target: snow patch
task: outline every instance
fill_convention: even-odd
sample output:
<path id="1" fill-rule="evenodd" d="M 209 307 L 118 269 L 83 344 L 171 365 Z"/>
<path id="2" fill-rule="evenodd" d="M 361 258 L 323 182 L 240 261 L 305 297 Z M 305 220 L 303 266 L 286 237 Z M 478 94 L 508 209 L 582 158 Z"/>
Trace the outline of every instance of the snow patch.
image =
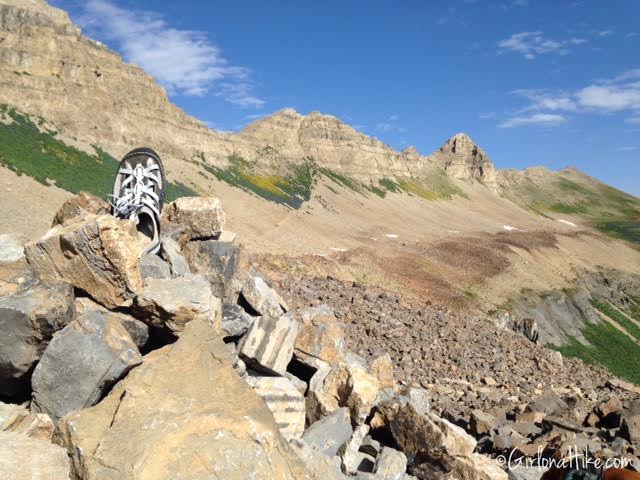
<path id="1" fill-rule="evenodd" d="M 398 236 L 397 234 L 396 234 L 386 234 L 385 237 L 394 239 L 399 237 Z"/>
<path id="2" fill-rule="evenodd" d="M 578 226 L 574 223 L 570 221 L 562 219 L 558 219 L 559 222 L 566 224 L 573 227 L 577 227 Z"/>
<path id="3" fill-rule="evenodd" d="M 520 230 L 516 227 L 508 225 L 503 225 L 503 229 L 507 231 L 517 231 Z"/>

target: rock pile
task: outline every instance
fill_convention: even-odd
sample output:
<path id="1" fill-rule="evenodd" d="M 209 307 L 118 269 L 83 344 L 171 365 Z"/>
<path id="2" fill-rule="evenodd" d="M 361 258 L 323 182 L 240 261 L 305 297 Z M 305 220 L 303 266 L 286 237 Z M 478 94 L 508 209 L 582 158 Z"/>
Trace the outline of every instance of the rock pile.
<path id="1" fill-rule="evenodd" d="M 467 315 L 462 317 L 430 304 L 416 304 L 388 292 L 354 283 L 345 283 L 333 278 L 300 278 L 281 275 L 278 285 L 292 308 L 316 308 L 325 303 L 331 304 L 338 322 L 345 331 L 345 343 L 371 364 L 387 351 L 398 383 L 407 387 L 422 387 L 429 392 L 432 411 L 463 429 L 478 441 L 476 451 L 493 456 L 510 454 L 536 459 L 539 451 L 544 458 L 565 458 L 570 447 L 582 451 L 587 448 L 592 455 L 602 458 L 625 458 L 640 466 L 640 445 L 634 433 L 640 404 L 640 388 L 615 378 L 601 368 L 588 365 L 537 345 L 518 334 L 502 330 L 486 320 Z"/>
<path id="2" fill-rule="evenodd" d="M 6 404 L 0 404 L 0 474 L 2 478 L 147 479 L 169 478 L 346 479 L 397 480 L 415 478 L 507 479 L 507 475 L 494 461 L 476 452 L 477 439 L 431 410 L 428 391 L 419 387 L 403 388 L 394 381 L 392 357 L 383 352 L 367 359 L 347 349 L 345 327 L 328 304 L 293 309 L 254 267 L 233 233 L 224 231 L 224 214 L 218 199 L 180 199 L 165 210 L 161 256 L 141 256 L 145 245 L 131 223 L 105 215 L 105 204 L 83 193 L 68 201 L 57 214 L 52 228 L 45 236 L 25 246 L 25 258 L 0 263 L 4 296 L 0 298 L 0 383 Z M 634 436 L 636 424 L 626 421 L 626 429 Z"/>

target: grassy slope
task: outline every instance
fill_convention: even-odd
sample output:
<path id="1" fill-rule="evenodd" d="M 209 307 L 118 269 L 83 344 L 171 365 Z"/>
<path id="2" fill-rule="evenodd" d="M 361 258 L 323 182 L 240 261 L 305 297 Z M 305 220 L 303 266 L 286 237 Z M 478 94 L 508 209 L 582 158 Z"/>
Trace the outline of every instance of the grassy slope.
<path id="1" fill-rule="evenodd" d="M 573 214 L 585 218 L 593 227 L 610 236 L 634 243 L 640 244 L 640 199 L 590 178 L 574 170 L 564 170 L 560 172 L 537 176 L 518 175 L 513 177 L 505 188 L 504 195 L 509 198 L 542 215 Z"/>
<path id="2" fill-rule="evenodd" d="M 561 347 L 550 346 L 566 356 L 579 358 L 589 364 L 601 364 L 611 372 L 636 384 L 640 384 L 640 347 L 628 337 L 609 324 L 604 322 L 588 325 L 580 331 L 591 345 L 585 346 L 574 338 L 570 338 L 568 343 Z M 637 326 L 605 300 L 601 299 L 593 299 L 592 305 L 613 320 L 640 341 L 640 330 Z M 640 321 L 640 312 L 632 308 L 627 314 Z"/>
<path id="3" fill-rule="evenodd" d="M 249 161 L 238 155 L 229 155 L 227 167 L 221 168 L 208 164 L 202 154 L 191 160 L 219 180 L 252 193 L 264 199 L 296 209 L 310 199 L 314 185 L 320 181 L 326 181 L 332 191 L 338 193 L 338 188 L 366 196 L 373 194 L 383 198 L 390 192 L 397 193 L 403 192 L 429 200 L 449 199 L 456 195 L 463 195 L 463 192 L 450 181 L 443 171 L 436 171 L 429 178 L 419 179 L 381 179 L 378 184 L 366 184 L 348 176 L 319 165 L 313 158 L 305 158 L 301 164 L 286 164 L 274 162 L 278 165 L 266 173 L 264 167 L 260 167 L 257 161 Z M 270 154 L 268 160 L 259 164 L 273 164 L 274 154 L 270 149 Z"/>
<path id="4" fill-rule="evenodd" d="M 75 193 L 82 191 L 90 192 L 103 198 L 112 191 L 112 183 L 118 164 L 116 160 L 98 147 L 94 147 L 96 154 L 91 155 L 65 144 L 56 137 L 57 132 L 45 128 L 43 119 L 30 117 L 4 105 L 0 105 L 0 163 L 18 173 L 27 175 L 46 185 L 53 183 L 60 188 Z M 182 184 L 168 182 L 166 190 L 166 200 L 170 201 L 180 196 L 195 195 L 194 191 Z"/>

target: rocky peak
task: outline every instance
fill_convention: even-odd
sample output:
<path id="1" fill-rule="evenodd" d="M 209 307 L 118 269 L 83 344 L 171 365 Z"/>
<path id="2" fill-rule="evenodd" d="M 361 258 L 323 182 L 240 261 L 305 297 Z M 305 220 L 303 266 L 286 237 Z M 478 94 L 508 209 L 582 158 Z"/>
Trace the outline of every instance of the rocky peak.
<path id="1" fill-rule="evenodd" d="M 453 136 L 441 147 L 439 152 L 443 158 L 444 168 L 451 177 L 462 179 L 475 179 L 481 181 L 494 190 L 496 183 L 496 176 L 495 167 L 483 149 L 476 145 L 470 137 L 464 133 L 458 133 Z"/>

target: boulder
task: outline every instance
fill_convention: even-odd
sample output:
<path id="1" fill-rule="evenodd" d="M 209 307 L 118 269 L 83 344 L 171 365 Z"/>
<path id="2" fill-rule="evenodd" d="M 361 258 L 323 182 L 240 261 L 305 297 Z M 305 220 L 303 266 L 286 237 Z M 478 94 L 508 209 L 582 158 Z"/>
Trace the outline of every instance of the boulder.
<path id="1" fill-rule="evenodd" d="M 376 461 L 374 471 L 376 475 L 376 479 L 383 480 L 402 480 L 405 474 L 407 467 L 407 457 L 401 452 L 389 447 L 384 447 Z"/>
<path id="2" fill-rule="evenodd" d="M 291 360 L 299 323 L 290 315 L 282 315 L 278 317 L 264 316 L 256 318 L 239 344 L 239 354 L 247 363 L 256 368 L 281 375 L 285 374 L 287 366 Z"/>
<path id="3" fill-rule="evenodd" d="M 418 413 L 411 404 L 391 400 L 382 402 L 376 407 L 376 413 L 370 424 L 374 428 L 386 428 L 391 434 L 395 442 L 405 454 L 411 463 L 417 458 L 424 459 L 439 458 L 443 455 L 451 457 L 468 457 L 473 451 L 476 445 L 475 439 L 468 434 L 461 428 L 431 413 L 426 414 Z"/>
<path id="4" fill-rule="evenodd" d="M 273 414 L 276 424 L 285 439 L 290 440 L 300 438 L 304 431 L 305 423 L 305 401 L 304 397 L 286 377 L 257 377 L 249 376 L 246 381 L 253 387 L 255 391 L 264 401 L 266 405 Z"/>
<path id="5" fill-rule="evenodd" d="M 381 390 L 386 389 L 396 389 L 396 384 L 393 371 L 394 368 L 392 360 L 389 354 L 387 353 L 373 359 L 369 366 L 369 372 L 378 379 L 380 388 Z"/>
<path id="6" fill-rule="evenodd" d="M 347 480 L 348 478 L 340 472 L 339 465 L 330 457 L 310 446 L 302 440 L 295 440 L 290 443 L 292 449 L 295 453 L 304 463 L 311 476 L 315 480 Z"/>
<path id="7" fill-rule="evenodd" d="M 158 255 L 152 254 L 144 254 L 139 261 L 139 268 L 142 279 L 151 278 L 171 278 L 171 269 L 169 264 L 163 260 Z"/>
<path id="8" fill-rule="evenodd" d="M 182 250 L 192 271 L 206 277 L 210 282 L 215 295 L 225 299 L 230 303 L 236 300 L 238 287 L 233 282 L 240 264 L 242 254 L 240 245 L 233 241 L 213 240 L 189 241 Z"/>
<path id="9" fill-rule="evenodd" d="M 221 325 L 223 336 L 228 337 L 240 337 L 246 333 L 256 318 L 248 314 L 240 305 L 224 303 L 222 310 L 222 325 Z"/>
<path id="10" fill-rule="evenodd" d="M 62 448 L 47 441 L 29 437 L 15 432 L 0 432 L 0 478 L 15 480 L 70 480 L 70 467 L 67 452 Z"/>
<path id="11" fill-rule="evenodd" d="M 53 334 L 71 322 L 75 312 L 73 288 L 66 284 L 55 281 L 44 281 L 26 290 L 21 290 L 0 299 L 0 358 L 0 394 L 7 396 L 15 395 L 27 387 L 28 378 L 34 365 L 41 357 Z"/>
<path id="12" fill-rule="evenodd" d="M 189 274 L 183 277 L 169 278 L 147 278 L 139 294 L 134 300 L 134 309 L 150 326 L 166 328 L 177 334 L 183 330 L 186 323 L 196 320 L 203 320 L 219 328 L 221 323 L 222 307 L 220 300 L 213 295 L 209 284 L 201 275 Z"/>
<path id="13" fill-rule="evenodd" d="M 140 238 L 133 223 L 126 220 L 118 220 L 111 216 L 105 215 L 100 216 L 90 215 L 84 221 L 54 227 L 41 238 L 25 246 L 26 259 L 40 277 L 47 279 L 60 279 L 84 291 L 101 304 L 110 309 L 122 306 L 129 306 L 142 285 L 138 262 L 146 246 L 146 242 Z"/>
<path id="14" fill-rule="evenodd" d="M 226 219 L 221 202 L 217 197 L 182 197 L 177 199 L 166 207 L 163 212 L 163 218 L 171 222 L 185 227 L 184 233 L 189 240 L 213 238 L 218 236 L 222 233 Z"/>
<path id="15" fill-rule="evenodd" d="M 19 260 L 24 257 L 24 248 L 22 244 L 15 236 L 8 234 L 0 234 L 0 262 L 13 262 Z"/>
<path id="16" fill-rule="evenodd" d="M 319 369 L 310 380 L 307 398 L 307 419 L 311 423 L 333 411 L 341 407 L 348 407 L 354 424 L 362 424 L 369 414 L 376 401 L 379 388 L 378 380 L 356 364 L 339 364 L 331 367 L 325 366 Z"/>
<path id="17" fill-rule="evenodd" d="M 500 468 L 496 461 L 486 456 L 477 453 L 473 453 L 468 458 L 456 459 L 459 464 L 462 464 L 468 467 L 469 473 L 468 475 L 461 478 L 474 478 L 478 480 L 508 480 L 508 474 Z M 459 468 L 460 471 L 464 471 L 464 468 Z"/>
<path id="18" fill-rule="evenodd" d="M 177 241 L 170 237 L 163 235 L 161 242 L 162 246 L 161 253 L 163 259 L 169 264 L 172 275 L 177 276 L 183 276 L 192 272 L 184 256 L 182 255 L 180 246 Z"/>
<path id="19" fill-rule="evenodd" d="M 538 397 L 531 403 L 527 407 L 526 411 L 543 413 L 546 415 L 552 415 L 560 413 L 568 408 L 568 406 L 557 394 L 552 391 L 544 393 Z"/>
<path id="20" fill-rule="evenodd" d="M 341 458 L 343 471 L 348 474 L 354 474 L 357 472 L 359 464 L 361 463 L 360 448 L 364 439 L 369 432 L 370 427 L 365 424 L 358 426 L 354 429 L 350 439 L 341 446 L 339 450 L 339 454 Z"/>
<path id="21" fill-rule="evenodd" d="M 508 469 L 507 474 L 509 480 L 540 480 L 541 476 L 545 471 L 545 469 L 541 467 L 529 467 L 517 465 L 512 468 Z"/>
<path id="22" fill-rule="evenodd" d="M 474 410 L 471 414 L 469 424 L 472 433 L 477 436 L 482 436 L 490 433 L 497 424 L 497 419 L 491 415 L 486 413 L 479 410 Z"/>
<path id="23" fill-rule="evenodd" d="M 87 297 L 79 297 L 75 299 L 76 313 L 81 314 L 86 312 L 97 311 L 106 316 L 114 319 L 120 322 L 127 331 L 139 350 L 146 345 L 149 339 L 149 327 L 144 323 L 127 314 L 108 310 L 93 301 Z"/>
<path id="24" fill-rule="evenodd" d="M 620 427 L 620 432 L 622 436 L 637 447 L 640 447 L 640 415 L 626 415 L 623 419 L 621 429 Z"/>
<path id="25" fill-rule="evenodd" d="M 249 313 L 256 315 L 278 317 L 288 310 L 287 305 L 277 292 L 267 284 L 263 278 L 257 275 L 255 271 L 251 270 L 248 278 L 243 287 L 241 292 L 242 298 L 250 309 Z"/>
<path id="26" fill-rule="evenodd" d="M 105 399 L 95 406 L 66 416 L 59 422 L 56 440 L 66 447 L 72 459 L 73 474 L 85 480 L 188 478 L 205 478 L 271 480 L 301 480 L 310 478 L 301 462 L 287 446 L 264 402 L 233 370 L 229 350 L 207 322 L 193 321 L 188 323 L 178 341 L 145 355 L 144 363 L 116 385 Z"/>
<path id="27" fill-rule="evenodd" d="M 75 222 L 80 221 L 92 214 L 99 215 L 109 214 L 111 211 L 111 206 L 104 200 L 92 194 L 85 192 L 80 192 L 66 200 L 56 213 L 53 220 L 52 226 L 62 225 Z"/>
<path id="28" fill-rule="evenodd" d="M 344 361 L 347 348 L 344 340 L 346 335 L 342 324 L 338 323 L 330 308 L 324 305 L 304 309 L 296 313 L 300 326 L 295 345 L 294 354 L 299 361 L 316 369 L 325 364 L 336 364 Z"/>
<path id="29" fill-rule="evenodd" d="M 307 444 L 331 457 L 337 454 L 338 450 L 351 438 L 353 432 L 348 408 L 340 408 L 309 426 L 302 436 L 302 438 Z"/>
<path id="30" fill-rule="evenodd" d="M 0 261 L 0 298 L 17 292 L 21 290 L 25 290 L 36 284 L 38 281 L 36 274 L 27 262 L 23 255 L 22 257 L 14 261 Z"/>
<path id="31" fill-rule="evenodd" d="M 98 311 L 87 311 L 76 318 L 72 323 L 56 334 L 47 347 L 33 374 L 32 381 L 33 394 L 32 407 L 34 411 L 46 413 L 56 419 L 78 409 L 89 407 L 99 401 L 103 393 L 135 366 L 141 363 L 142 359 L 135 344 L 127 331 L 117 319 Z"/>
<path id="32" fill-rule="evenodd" d="M 55 428 L 53 422 L 49 416 L 45 414 L 35 413 L 31 413 L 25 408 L 16 411 L 2 422 L 0 422 L 0 431 L 8 432 L 12 432 L 32 438 L 51 442 Z"/>

